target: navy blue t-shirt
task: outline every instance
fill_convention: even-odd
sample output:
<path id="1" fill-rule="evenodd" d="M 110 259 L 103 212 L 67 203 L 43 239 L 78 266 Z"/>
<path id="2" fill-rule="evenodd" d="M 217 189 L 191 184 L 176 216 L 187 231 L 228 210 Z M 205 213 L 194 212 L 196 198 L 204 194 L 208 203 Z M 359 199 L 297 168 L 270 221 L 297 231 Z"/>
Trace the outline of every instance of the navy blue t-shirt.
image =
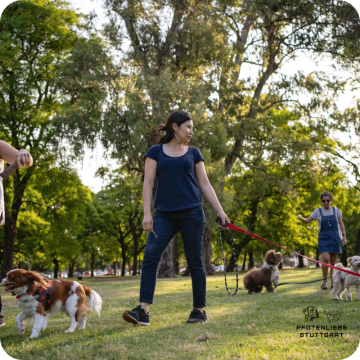
<path id="1" fill-rule="evenodd" d="M 195 171 L 195 166 L 200 160 L 204 161 L 202 154 L 198 148 L 189 146 L 188 150 L 184 155 L 177 157 L 170 157 L 164 153 L 162 144 L 152 146 L 144 156 L 157 161 L 157 170 L 156 174 L 157 182 L 157 188 L 154 207 L 160 211 L 171 211 L 182 210 L 202 205 L 202 195 L 201 190 L 197 182 Z"/>

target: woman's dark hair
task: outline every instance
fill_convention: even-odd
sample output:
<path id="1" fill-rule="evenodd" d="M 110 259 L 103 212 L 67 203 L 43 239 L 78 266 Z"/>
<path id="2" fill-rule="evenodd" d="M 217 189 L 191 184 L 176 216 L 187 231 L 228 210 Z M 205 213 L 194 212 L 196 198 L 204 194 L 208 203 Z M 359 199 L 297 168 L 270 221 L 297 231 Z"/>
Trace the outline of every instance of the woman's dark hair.
<path id="1" fill-rule="evenodd" d="M 192 118 L 188 112 L 182 111 L 178 111 L 173 113 L 172 113 L 166 121 L 166 123 L 159 126 L 157 130 L 157 133 L 160 138 L 158 143 L 161 144 L 165 144 L 170 142 L 174 139 L 175 135 L 175 133 L 172 125 L 175 123 L 180 127 L 182 123 L 183 123 L 189 120 L 192 120 Z M 165 133 L 164 135 L 160 135 L 160 131 Z"/>
<path id="2" fill-rule="evenodd" d="M 321 200 L 326 196 L 330 198 L 331 201 L 333 201 L 333 198 L 331 193 L 327 191 L 326 191 L 320 195 Z"/>

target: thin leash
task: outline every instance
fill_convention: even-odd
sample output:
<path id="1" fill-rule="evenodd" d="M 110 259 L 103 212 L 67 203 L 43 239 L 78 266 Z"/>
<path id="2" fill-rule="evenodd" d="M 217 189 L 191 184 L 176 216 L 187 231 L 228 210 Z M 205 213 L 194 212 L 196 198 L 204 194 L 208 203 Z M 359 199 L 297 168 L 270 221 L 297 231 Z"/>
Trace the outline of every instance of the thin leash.
<path id="1" fill-rule="evenodd" d="M 353 275 L 360 278 L 360 274 L 346 269 L 337 267 L 308 257 L 304 255 L 300 254 L 296 252 L 283 247 L 263 238 L 259 236 L 230 223 L 226 222 L 225 225 L 226 229 L 232 229 L 245 234 L 274 246 L 275 246 L 282 249 L 286 251 L 302 257 L 325 266 Z M 216 220 L 219 224 L 221 224 L 221 220 L 219 216 Z"/>
<path id="2" fill-rule="evenodd" d="M 231 229 L 225 228 L 228 230 L 231 241 L 231 244 L 233 252 L 234 261 L 235 265 L 236 281 L 236 288 L 234 293 L 232 294 L 229 290 L 227 283 L 226 269 L 225 262 L 223 245 L 221 227 L 220 230 L 220 240 L 221 246 L 222 256 L 224 267 L 225 287 L 229 295 L 234 296 L 237 292 L 239 288 L 238 285 L 239 281 L 238 280 L 238 271 L 236 259 L 236 254 L 235 250 L 234 239 L 230 230 Z M 217 221 L 218 222 L 219 222 L 218 219 L 220 219 L 220 223 L 221 225 L 221 220 L 218 216 Z"/>
<path id="3" fill-rule="evenodd" d="M 307 282 L 295 283 L 281 283 L 277 285 L 274 284 L 274 288 L 275 288 L 282 285 L 293 284 L 297 285 L 298 284 L 305 284 L 317 282 L 325 280 L 325 279 L 320 279 L 318 280 L 311 281 Z M 332 277 L 330 276 L 326 278 L 326 279 L 330 279 Z"/>

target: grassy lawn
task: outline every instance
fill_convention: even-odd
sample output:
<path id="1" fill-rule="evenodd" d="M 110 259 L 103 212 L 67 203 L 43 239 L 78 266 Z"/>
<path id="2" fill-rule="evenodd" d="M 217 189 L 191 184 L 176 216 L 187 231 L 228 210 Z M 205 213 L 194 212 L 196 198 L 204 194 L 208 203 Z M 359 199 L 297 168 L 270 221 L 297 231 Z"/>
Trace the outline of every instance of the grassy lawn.
<path id="1" fill-rule="evenodd" d="M 303 285 L 285 285 L 278 287 L 277 293 L 263 293 L 249 296 L 243 289 L 234 296 L 228 296 L 224 287 L 223 273 L 207 278 L 207 304 L 208 324 L 185 325 L 192 306 L 191 278 L 187 277 L 158 281 L 155 298 L 155 303 L 151 308 L 151 325 L 147 327 L 136 327 L 122 320 L 122 311 L 137 306 L 139 287 L 139 278 L 127 277 L 121 281 L 114 279 L 101 282 L 99 278 L 85 279 L 81 282 L 90 286 L 103 296 L 103 308 L 101 318 L 89 312 L 86 330 L 72 333 L 64 333 L 71 323 L 66 315 L 58 315 L 50 320 L 47 328 L 37 340 L 27 339 L 31 331 L 32 321 L 28 321 L 25 335 L 19 336 L 16 331 L 15 318 L 20 310 L 15 304 L 15 299 L 5 294 L 3 297 L 6 326 L 0 329 L 1 343 L 5 351 L 14 358 L 27 360 L 58 359 L 254 359 L 344 359 L 353 354 L 359 345 L 360 305 L 353 287 L 353 302 L 337 302 L 332 300 L 330 289 L 326 291 L 320 289 L 321 282 Z M 304 270 L 280 270 L 280 282 L 301 282 L 321 279 L 321 269 L 308 269 Z M 297 325 L 347 326 L 347 330 L 298 330 Z M 305 320 L 303 309 L 310 305 L 316 307 L 320 316 L 311 321 Z M 343 309 L 339 320 L 330 322 L 323 311 L 327 309 Z M 339 333 L 339 337 L 310 337 L 313 333 Z M 230 274 L 229 286 L 235 286 L 234 275 Z M 301 338 L 300 333 L 309 334 Z M 241 273 L 240 286 L 243 287 Z"/>

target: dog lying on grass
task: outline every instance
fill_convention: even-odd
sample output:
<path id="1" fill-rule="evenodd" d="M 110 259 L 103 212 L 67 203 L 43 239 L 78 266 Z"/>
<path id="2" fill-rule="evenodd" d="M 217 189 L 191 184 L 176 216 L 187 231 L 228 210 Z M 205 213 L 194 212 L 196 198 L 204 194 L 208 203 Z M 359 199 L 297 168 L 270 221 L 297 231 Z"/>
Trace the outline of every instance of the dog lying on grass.
<path id="1" fill-rule="evenodd" d="M 279 273 L 277 267 L 283 259 L 280 252 L 276 253 L 274 250 L 271 250 L 266 253 L 265 257 L 265 261 L 263 265 L 259 270 L 255 268 L 246 273 L 243 279 L 243 282 L 246 289 L 248 289 L 248 294 L 252 294 L 256 293 L 261 292 L 264 285 L 268 292 L 275 292 L 274 288 L 272 284 L 278 285 L 279 281 Z"/>
<path id="2" fill-rule="evenodd" d="M 350 286 L 356 286 L 357 294 L 357 299 L 360 300 L 360 277 L 343 272 L 335 269 L 332 276 L 333 280 L 333 286 L 332 295 L 334 300 L 342 300 L 343 293 L 347 290 L 346 301 L 352 301 L 352 295 L 350 291 Z M 360 273 L 360 256 L 354 256 L 347 259 L 348 264 L 350 264 L 350 270 L 357 273 Z M 342 263 L 338 263 L 334 266 L 341 268 L 344 268 Z"/>
<path id="3" fill-rule="evenodd" d="M 86 306 L 86 296 L 89 300 L 89 307 L 100 316 L 102 301 L 101 296 L 89 287 L 70 280 L 55 280 L 52 282 L 45 282 L 38 272 L 16 269 L 8 272 L 5 278 L 1 280 L 1 285 L 5 286 L 5 291 L 13 294 L 16 298 L 22 311 L 16 318 L 16 323 L 19 334 L 21 334 L 25 331 L 24 320 L 28 318 L 34 318 L 34 323 L 30 339 L 35 338 L 39 336 L 40 332 L 46 328 L 49 317 L 53 316 L 61 310 L 65 312 L 71 319 L 71 326 L 64 332 L 73 332 L 80 323 L 80 329 L 85 329 L 86 321 L 85 313 L 90 309 Z"/>

